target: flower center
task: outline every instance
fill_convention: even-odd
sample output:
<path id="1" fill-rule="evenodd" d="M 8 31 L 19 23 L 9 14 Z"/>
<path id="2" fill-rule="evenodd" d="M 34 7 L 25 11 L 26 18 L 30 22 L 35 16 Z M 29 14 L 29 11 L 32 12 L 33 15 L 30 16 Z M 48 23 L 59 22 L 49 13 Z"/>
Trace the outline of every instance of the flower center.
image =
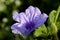
<path id="1" fill-rule="evenodd" d="M 34 29 L 35 25 L 33 22 L 30 22 L 26 24 L 26 28 L 27 30 L 31 30 Z"/>

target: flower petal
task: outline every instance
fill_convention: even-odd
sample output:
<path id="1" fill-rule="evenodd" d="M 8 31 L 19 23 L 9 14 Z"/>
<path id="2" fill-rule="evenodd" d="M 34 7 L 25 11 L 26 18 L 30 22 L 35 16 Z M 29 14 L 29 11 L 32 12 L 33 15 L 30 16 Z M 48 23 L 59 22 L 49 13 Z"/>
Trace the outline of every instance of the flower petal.
<path id="1" fill-rule="evenodd" d="M 13 28 L 12 33 L 16 34 L 20 34 L 20 33 L 17 29 L 14 29 Z"/>
<path id="2" fill-rule="evenodd" d="M 29 6 L 26 10 L 25 12 L 27 17 L 28 17 L 30 21 L 32 20 L 34 13 L 35 8 L 33 6 Z"/>
<path id="3" fill-rule="evenodd" d="M 20 25 L 18 24 L 20 23 L 16 23 L 12 25 L 11 28 L 12 29 L 12 33 L 16 34 L 20 34 L 20 30 L 19 32 L 15 27 L 15 25 Z M 16 27 L 17 27 L 18 26 L 16 26 Z"/>
<path id="4" fill-rule="evenodd" d="M 44 23 L 48 17 L 47 14 L 43 13 L 44 14 L 41 14 L 34 19 L 35 27 L 38 27 L 42 25 L 43 23 L 44 25 Z"/>
<path id="5" fill-rule="evenodd" d="M 22 12 L 19 14 L 21 23 L 25 23 L 30 21 L 29 20 L 25 13 L 23 12 Z"/>
<path id="6" fill-rule="evenodd" d="M 29 21 L 27 17 L 24 12 L 22 12 L 18 14 L 18 12 L 14 12 L 13 15 L 13 19 L 18 22 L 23 22 L 21 23 L 28 21 Z"/>
<path id="7" fill-rule="evenodd" d="M 13 33 L 16 34 L 27 35 L 30 33 L 29 30 L 26 29 L 26 24 L 24 23 L 25 24 L 21 23 L 22 24 L 18 23 L 16 23 L 12 25 L 11 28 Z"/>
<path id="8" fill-rule="evenodd" d="M 27 10 L 26 8 L 26 12 L 25 10 L 27 16 L 31 22 L 33 19 L 33 18 L 41 14 L 40 10 L 36 7 L 30 6 L 29 6 Z"/>
<path id="9" fill-rule="evenodd" d="M 13 14 L 13 19 L 18 22 L 20 22 L 19 18 L 20 19 L 18 12 L 14 11 Z"/>
<path id="10" fill-rule="evenodd" d="M 34 18 L 42 13 L 41 12 L 39 9 L 40 8 L 35 7 L 35 11 Z"/>
<path id="11" fill-rule="evenodd" d="M 16 23 L 11 26 L 12 32 L 16 34 L 21 34 L 19 33 L 24 34 L 26 29 L 25 30 L 25 25 L 24 24 Z"/>

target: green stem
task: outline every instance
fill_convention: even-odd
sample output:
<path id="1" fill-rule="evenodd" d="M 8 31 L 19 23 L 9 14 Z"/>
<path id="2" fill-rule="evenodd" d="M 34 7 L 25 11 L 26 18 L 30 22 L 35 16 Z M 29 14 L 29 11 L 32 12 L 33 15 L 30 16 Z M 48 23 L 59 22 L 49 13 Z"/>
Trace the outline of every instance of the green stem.
<path id="1" fill-rule="evenodd" d="M 19 37 L 19 35 L 16 35 L 16 40 L 21 40 Z"/>
<path id="2" fill-rule="evenodd" d="M 34 40 L 34 36 L 31 34 L 22 38 L 24 38 L 24 40 Z"/>
<path id="3" fill-rule="evenodd" d="M 57 34 L 55 34 L 54 36 L 53 34 L 52 40 L 59 40 Z"/>
<path id="4" fill-rule="evenodd" d="M 60 5 L 59 8 L 57 10 L 57 14 L 55 20 L 55 24 L 57 20 L 59 15 L 60 9 Z"/>

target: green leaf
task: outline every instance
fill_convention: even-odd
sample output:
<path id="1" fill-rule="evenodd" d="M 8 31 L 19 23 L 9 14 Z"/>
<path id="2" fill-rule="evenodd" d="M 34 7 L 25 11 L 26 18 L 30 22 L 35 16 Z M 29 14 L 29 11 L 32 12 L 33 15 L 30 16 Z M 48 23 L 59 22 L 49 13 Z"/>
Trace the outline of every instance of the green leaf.
<path id="1" fill-rule="evenodd" d="M 56 24 L 58 19 L 58 18 L 60 10 L 60 5 L 57 10 L 58 11 L 55 10 L 51 11 L 49 15 L 48 24 L 48 35 L 52 35 L 57 34 L 58 30 L 57 26 L 58 27 Z"/>
<path id="2" fill-rule="evenodd" d="M 55 24 L 57 22 L 60 12 L 60 5 L 57 10 L 57 14 L 55 20 Z"/>
<path id="3" fill-rule="evenodd" d="M 59 31 L 60 29 L 60 7 L 59 5 L 57 12 L 58 13 L 57 17 L 57 21 L 56 24 Z"/>
<path id="4" fill-rule="evenodd" d="M 58 11 L 55 10 L 51 11 L 49 15 L 48 23 L 49 25 L 48 26 L 55 24 L 56 26 L 56 28 L 57 26 L 59 31 L 60 29 L 59 25 L 60 26 L 58 23 L 59 22 L 60 22 L 59 20 L 58 22 L 58 18 L 60 13 L 60 5 L 57 10 Z"/>
<path id="5" fill-rule="evenodd" d="M 57 25 L 56 27 L 55 23 L 52 23 L 51 25 L 47 27 L 48 31 L 48 35 L 53 35 L 57 33 L 58 32 Z"/>
<path id="6" fill-rule="evenodd" d="M 49 19 L 50 23 L 56 22 L 55 21 L 55 20 L 57 12 L 54 10 L 52 11 L 51 11 L 49 15 Z"/>
<path id="7" fill-rule="evenodd" d="M 47 29 L 45 25 L 40 26 L 38 29 L 35 30 L 34 34 L 36 37 L 41 36 L 41 37 L 46 36 L 47 36 Z"/>
<path id="8" fill-rule="evenodd" d="M 55 10 L 51 11 L 49 15 L 49 19 L 50 23 L 55 23 L 56 24 L 59 14 L 60 10 L 60 5 L 57 10 L 58 11 Z"/>
<path id="9" fill-rule="evenodd" d="M 60 22 L 58 22 L 56 23 L 58 30 L 60 30 Z"/>

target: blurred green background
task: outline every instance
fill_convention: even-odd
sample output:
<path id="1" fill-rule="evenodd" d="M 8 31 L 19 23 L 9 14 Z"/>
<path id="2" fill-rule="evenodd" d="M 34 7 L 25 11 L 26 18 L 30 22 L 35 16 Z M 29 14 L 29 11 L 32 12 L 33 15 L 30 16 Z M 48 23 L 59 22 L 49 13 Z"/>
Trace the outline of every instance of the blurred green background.
<path id="1" fill-rule="evenodd" d="M 26 8 L 27 8 L 31 5 L 35 7 L 37 7 L 41 10 L 42 14 L 43 12 L 49 15 L 49 13 L 53 10 L 57 10 L 57 9 L 60 4 L 60 0 L 0 0 L 0 40 L 19 40 L 17 39 L 18 37 L 11 32 L 11 26 L 14 22 L 15 24 L 15 22 L 12 17 L 12 15 L 13 11 L 24 12 Z M 60 37 L 60 31 L 58 31 L 58 36 L 60 39 L 59 35 Z M 47 25 L 47 21 L 45 24 Z M 39 38 L 38 37 L 38 39 L 39 39 Z"/>

